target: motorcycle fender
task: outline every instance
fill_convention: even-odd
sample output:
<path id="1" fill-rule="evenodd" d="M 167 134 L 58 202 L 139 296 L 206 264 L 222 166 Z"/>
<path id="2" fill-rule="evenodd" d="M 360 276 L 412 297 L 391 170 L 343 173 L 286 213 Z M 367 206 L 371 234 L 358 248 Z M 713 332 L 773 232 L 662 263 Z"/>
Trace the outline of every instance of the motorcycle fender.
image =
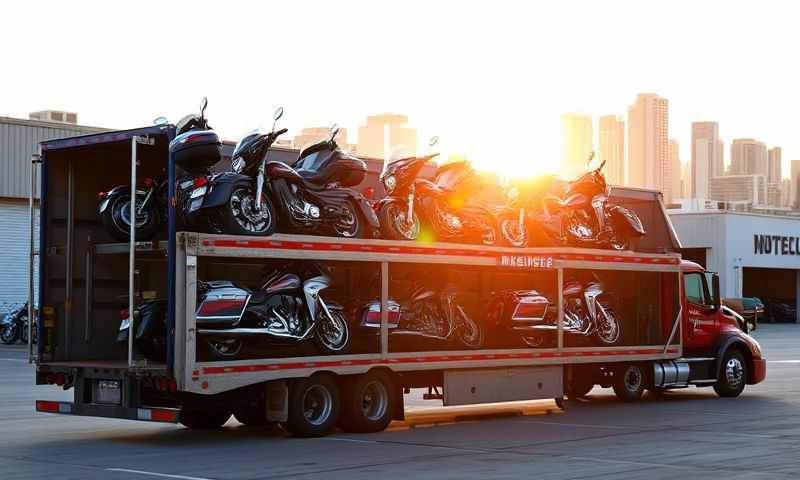
<path id="1" fill-rule="evenodd" d="M 130 186 L 126 185 L 122 185 L 114 188 L 107 192 L 106 196 L 100 203 L 98 209 L 98 213 L 101 214 L 104 212 L 113 199 L 123 195 L 130 195 Z M 146 187 L 138 186 L 136 191 L 137 195 L 146 195 L 147 191 Z"/>
<path id="2" fill-rule="evenodd" d="M 374 204 L 373 209 L 376 212 L 378 212 L 387 205 L 393 203 L 397 203 L 404 207 L 404 202 L 399 198 L 392 196 L 388 196 L 379 200 Z"/>
<path id="3" fill-rule="evenodd" d="M 632 211 L 624 207 L 617 205 L 609 207 L 609 216 L 614 227 L 627 230 L 632 235 L 639 236 L 643 236 L 646 232 L 642 223 L 638 216 Z"/>
<path id="4" fill-rule="evenodd" d="M 315 195 L 330 202 L 334 200 L 343 201 L 351 200 L 356 205 L 366 223 L 374 236 L 379 233 L 380 225 L 375 211 L 370 203 L 362 194 L 355 190 L 347 188 L 336 188 L 338 189 L 319 192 L 314 192 Z"/>
<path id="5" fill-rule="evenodd" d="M 251 185 L 252 181 L 251 177 L 230 172 L 227 172 L 215 177 L 211 183 L 211 187 L 210 192 L 206 194 L 203 204 L 199 207 L 200 209 L 217 207 L 226 204 L 235 186 Z"/>

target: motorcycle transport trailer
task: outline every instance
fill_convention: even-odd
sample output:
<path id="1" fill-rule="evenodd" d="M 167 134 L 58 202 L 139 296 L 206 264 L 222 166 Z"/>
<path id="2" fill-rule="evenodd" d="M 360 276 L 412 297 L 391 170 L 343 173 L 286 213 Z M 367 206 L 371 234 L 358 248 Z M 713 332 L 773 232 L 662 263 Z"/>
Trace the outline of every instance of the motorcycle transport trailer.
<path id="1" fill-rule="evenodd" d="M 694 338 L 691 351 L 686 348 L 690 324 L 680 255 L 563 248 L 511 248 L 287 235 L 244 237 L 179 231 L 175 208 L 175 166 L 166 149 L 175 127 L 160 126 L 44 142 L 33 164 L 34 171 L 41 160 L 40 251 L 31 250 L 31 273 L 38 258 L 40 320 L 37 351 L 29 344 L 30 359 L 37 365 L 36 383 L 74 388 L 74 402 L 36 401 L 36 409 L 43 412 L 179 423 L 196 428 L 222 426 L 232 414 L 245 425 L 281 422 L 296 436 L 328 434 L 335 426 L 355 432 L 377 431 L 403 416 L 403 393 L 410 388 L 427 387 L 447 405 L 564 397 L 565 392 L 579 396 L 596 384 L 611 386 L 625 400 L 637 400 L 642 390 L 731 383 L 721 362 L 738 351 L 739 386 L 764 379 L 763 359 L 746 335 L 705 331 L 713 339 L 705 348 Z M 259 332 L 234 328 L 212 331 L 198 327 L 197 300 L 204 281 L 223 279 L 257 285 L 266 270 L 290 262 L 322 265 L 336 279 L 331 306 L 347 312 L 354 340 L 351 350 L 335 355 L 319 355 L 309 343 L 265 344 Z M 113 243 L 95 217 L 97 195 L 104 187 L 160 174 L 166 166 L 169 186 L 167 231 L 151 242 L 137 242 L 135 224 L 128 243 Z M 166 299 L 164 358 L 143 358 L 131 333 L 124 345 L 116 342 L 120 318 L 130 318 L 129 332 L 137 332 L 136 303 L 153 298 Z M 498 314 L 485 309 L 498 294 L 536 291 L 535 301 L 521 300 L 515 311 Z M 464 322 L 444 324 L 441 315 L 405 320 L 398 310 L 417 301 L 421 312 L 451 308 Z M 221 335 L 231 335 L 240 347 L 233 358 L 210 356 L 208 346 Z M 717 284 L 710 274 L 699 277 L 707 295 L 707 312 L 692 313 L 692 318 L 716 316 Z M 450 334 L 467 320 L 479 327 L 480 341 L 467 345 Z M 598 311 L 617 322 L 618 333 L 609 344 L 597 334 Z M 464 299 L 442 306 L 430 300 L 448 298 L 434 293 L 449 288 Z M 521 335 L 542 339 L 536 346 L 520 341 Z M 361 308 L 376 298 L 381 302 L 377 311 Z M 32 275 L 29 303 L 34 307 Z M 424 288 L 403 289 L 420 281 Z"/>

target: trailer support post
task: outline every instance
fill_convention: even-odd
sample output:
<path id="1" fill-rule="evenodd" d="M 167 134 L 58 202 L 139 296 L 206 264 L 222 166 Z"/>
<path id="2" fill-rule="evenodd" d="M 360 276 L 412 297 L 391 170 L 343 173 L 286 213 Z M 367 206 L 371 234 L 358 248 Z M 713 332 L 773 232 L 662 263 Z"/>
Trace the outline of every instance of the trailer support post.
<path id="1" fill-rule="evenodd" d="M 389 266 L 388 262 L 384 261 L 381 264 L 381 319 L 380 335 L 381 347 L 381 360 L 388 360 L 388 302 Z"/>
<path id="2" fill-rule="evenodd" d="M 564 315 L 563 292 L 563 267 L 559 267 L 557 271 L 558 297 L 558 317 L 557 321 L 558 325 L 557 334 L 557 347 L 560 352 L 564 347 L 564 338 L 563 323 Z"/>
<path id="3" fill-rule="evenodd" d="M 133 136 L 131 140 L 131 179 L 129 212 L 130 218 L 129 271 L 128 282 L 128 313 L 129 317 L 128 338 L 128 367 L 133 369 L 134 365 L 133 347 L 135 331 L 134 324 L 134 280 L 135 260 L 136 200 L 137 144 L 139 137 Z"/>
<path id="4" fill-rule="evenodd" d="M 30 222 L 29 227 L 29 258 L 28 271 L 29 275 L 28 282 L 28 329 L 27 333 L 28 343 L 28 363 L 33 363 L 35 358 L 33 352 L 33 327 L 35 319 L 34 314 L 34 274 L 35 256 L 39 254 L 35 246 L 35 198 L 37 175 L 37 165 L 42 162 L 40 153 L 36 153 L 31 156 L 31 170 L 30 174 L 31 182 L 30 186 L 29 205 Z"/>

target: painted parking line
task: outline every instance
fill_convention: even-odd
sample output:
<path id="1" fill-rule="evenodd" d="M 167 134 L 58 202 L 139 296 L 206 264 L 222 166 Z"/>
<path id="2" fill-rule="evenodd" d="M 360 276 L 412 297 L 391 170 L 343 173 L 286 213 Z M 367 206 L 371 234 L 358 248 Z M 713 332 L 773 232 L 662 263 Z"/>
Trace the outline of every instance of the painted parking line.
<path id="1" fill-rule="evenodd" d="M 767 364 L 768 363 L 785 364 L 800 364 L 800 360 L 768 360 Z"/>
<path id="2" fill-rule="evenodd" d="M 107 468 L 106 471 L 115 472 L 137 474 L 141 475 L 158 477 L 163 478 L 169 478 L 183 480 L 213 480 L 208 478 L 173 474 L 168 474 L 153 472 L 129 469 L 121 468 Z"/>

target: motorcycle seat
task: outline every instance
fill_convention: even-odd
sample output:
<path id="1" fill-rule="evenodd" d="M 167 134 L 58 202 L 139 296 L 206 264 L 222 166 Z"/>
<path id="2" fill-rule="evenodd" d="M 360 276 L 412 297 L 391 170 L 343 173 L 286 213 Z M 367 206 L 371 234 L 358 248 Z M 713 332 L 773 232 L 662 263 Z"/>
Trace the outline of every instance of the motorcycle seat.
<path id="1" fill-rule="evenodd" d="M 257 290 L 252 293 L 249 301 L 249 305 L 260 305 L 265 304 L 270 295 L 261 290 Z"/>

